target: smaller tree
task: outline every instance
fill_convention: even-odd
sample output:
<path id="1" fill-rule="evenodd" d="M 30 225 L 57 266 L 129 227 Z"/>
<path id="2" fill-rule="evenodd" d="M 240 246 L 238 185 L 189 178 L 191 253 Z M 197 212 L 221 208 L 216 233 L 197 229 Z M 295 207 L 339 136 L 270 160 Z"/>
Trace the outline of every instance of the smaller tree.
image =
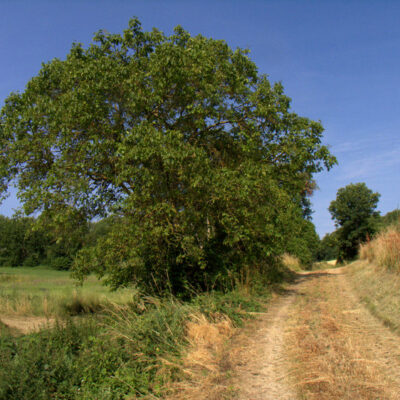
<path id="1" fill-rule="evenodd" d="M 292 223 L 290 227 L 292 231 L 288 234 L 288 238 L 285 247 L 285 251 L 292 255 L 296 256 L 305 267 L 310 268 L 312 264 L 317 258 L 317 252 L 319 248 L 319 238 L 314 225 L 309 219 L 298 218 L 297 223 Z"/>
<path id="2" fill-rule="evenodd" d="M 325 234 L 325 236 L 320 240 L 318 249 L 316 257 L 318 261 L 329 261 L 337 258 L 338 252 L 338 242 L 337 231 L 333 231 L 335 232 Z"/>
<path id="3" fill-rule="evenodd" d="M 380 195 L 379 193 L 375 193 L 367 187 L 365 183 L 359 183 L 355 184 L 350 184 L 345 187 L 338 190 L 336 200 L 332 201 L 329 207 L 329 210 L 336 225 L 339 229 L 337 230 L 338 244 L 338 262 L 354 259 L 357 255 L 359 245 L 370 237 L 376 232 L 378 221 L 379 213 L 375 211 Z"/>

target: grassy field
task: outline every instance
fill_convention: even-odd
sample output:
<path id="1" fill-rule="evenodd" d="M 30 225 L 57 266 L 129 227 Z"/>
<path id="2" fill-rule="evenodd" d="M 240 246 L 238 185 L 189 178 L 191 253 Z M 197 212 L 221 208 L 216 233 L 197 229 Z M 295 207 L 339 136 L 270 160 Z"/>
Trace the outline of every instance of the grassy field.
<path id="1" fill-rule="evenodd" d="M 74 315 L 84 312 L 93 312 L 110 303 L 115 303 L 120 305 L 132 302 L 137 294 L 135 288 L 123 289 L 112 292 L 106 287 L 94 276 L 89 277 L 81 286 L 71 278 L 69 271 L 58 271 L 43 267 L 20 267 L 16 268 L 2 267 L 0 271 L 0 315 L 36 316 L 57 317 L 67 315 Z"/>

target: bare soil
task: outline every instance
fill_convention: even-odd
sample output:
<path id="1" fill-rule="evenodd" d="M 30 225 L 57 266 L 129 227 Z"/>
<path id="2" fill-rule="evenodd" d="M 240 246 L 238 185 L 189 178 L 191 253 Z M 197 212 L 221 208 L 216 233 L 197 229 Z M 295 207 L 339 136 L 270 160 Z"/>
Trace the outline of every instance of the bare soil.
<path id="1" fill-rule="evenodd" d="M 295 297 L 290 292 L 279 300 L 274 301 L 267 313 L 261 315 L 255 326 L 253 334 L 249 336 L 247 343 L 242 343 L 242 349 L 238 356 L 239 361 L 236 371 L 237 376 L 235 385 L 239 387 L 237 398 L 241 400 L 272 400 L 279 399 L 286 400 L 297 399 L 296 392 L 289 382 L 289 375 L 290 365 L 286 356 L 285 345 L 289 331 L 288 326 L 286 322 Z"/>
<path id="2" fill-rule="evenodd" d="M 349 399 L 400 399 L 400 337 L 392 332 L 368 312 L 356 296 L 346 278 L 347 267 L 320 271 L 299 273 L 297 282 L 283 295 L 273 302 L 267 313 L 261 315 L 250 331 L 244 332 L 245 338 L 237 341 L 236 346 L 241 346 L 240 350 L 233 348 L 235 355 L 231 361 L 235 378 L 229 382 L 238 389 L 233 397 L 242 400 L 281 399 L 285 400 L 304 399 L 316 400 Z"/>

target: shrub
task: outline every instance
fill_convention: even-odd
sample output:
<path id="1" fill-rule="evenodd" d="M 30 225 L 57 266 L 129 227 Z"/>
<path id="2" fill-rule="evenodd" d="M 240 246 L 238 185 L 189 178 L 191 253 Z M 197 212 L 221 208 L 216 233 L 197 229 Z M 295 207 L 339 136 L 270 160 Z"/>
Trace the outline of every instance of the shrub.
<path id="1" fill-rule="evenodd" d="M 49 259 L 49 263 L 50 267 L 57 270 L 68 270 L 70 267 L 72 263 L 72 262 L 71 258 L 64 256 L 60 256 Z"/>
<path id="2" fill-rule="evenodd" d="M 63 299 L 59 304 L 62 314 L 73 316 L 84 314 L 93 314 L 104 310 L 105 305 L 101 302 L 99 298 L 88 296 L 78 295 L 74 293 L 73 297 L 68 299 Z"/>

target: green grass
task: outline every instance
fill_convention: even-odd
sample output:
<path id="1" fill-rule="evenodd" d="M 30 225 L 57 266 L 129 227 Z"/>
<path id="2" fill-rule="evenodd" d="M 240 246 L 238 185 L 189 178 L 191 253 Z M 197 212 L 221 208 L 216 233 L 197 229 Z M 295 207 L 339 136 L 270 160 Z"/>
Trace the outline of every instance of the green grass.
<path id="1" fill-rule="evenodd" d="M 210 322 L 218 321 L 227 317 L 237 326 L 245 319 L 250 317 L 249 311 L 260 310 L 269 295 L 268 289 L 256 295 L 252 295 L 239 290 L 226 293 L 213 292 L 202 294 L 188 302 L 181 302 L 171 297 L 163 298 L 142 297 L 135 303 L 104 309 L 102 313 L 72 320 L 68 319 L 52 328 L 23 336 L 16 336 L 6 329 L 0 330 L 0 400 L 39 400 L 56 399 L 87 400 L 148 399 L 163 398 L 170 390 L 172 382 L 184 378 L 184 365 L 181 357 L 188 344 L 186 337 L 186 323 L 202 313 Z"/>
<path id="2" fill-rule="evenodd" d="M 4 315 L 22 315 L 53 316 L 74 315 L 84 312 L 93 312 L 111 303 L 124 304 L 134 301 L 139 292 L 134 288 L 122 289 L 112 292 L 95 277 L 91 276 L 80 286 L 71 278 L 68 271 L 58 271 L 43 267 L 1 267 L 0 272 L 0 313 Z"/>
<path id="3" fill-rule="evenodd" d="M 171 382 L 184 378 L 184 367 L 182 357 L 189 343 L 186 338 L 186 323 L 203 315 L 211 323 L 229 319 L 234 326 L 241 326 L 244 320 L 252 317 L 250 312 L 262 310 L 270 295 L 269 288 L 258 286 L 252 289 L 239 288 L 233 291 L 200 293 L 189 301 L 183 302 L 171 297 L 159 298 L 143 296 L 134 288 L 111 292 L 94 277 L 90 277 L 80 288 L 70 277 L 68 272 L 51 270 L 43 267 L 22 268 L 0 268 L 0 315 L 51 315 L 65 317 L 43 331 L 24 335 L 0 322 L 0 400 L 95 399 L 110 400 L 139 398 L 144 399 L 163 398 L 171 389 Z M 73 315 L 85 312 L 85 318 L 69 318 L 65 315 Z"/>

